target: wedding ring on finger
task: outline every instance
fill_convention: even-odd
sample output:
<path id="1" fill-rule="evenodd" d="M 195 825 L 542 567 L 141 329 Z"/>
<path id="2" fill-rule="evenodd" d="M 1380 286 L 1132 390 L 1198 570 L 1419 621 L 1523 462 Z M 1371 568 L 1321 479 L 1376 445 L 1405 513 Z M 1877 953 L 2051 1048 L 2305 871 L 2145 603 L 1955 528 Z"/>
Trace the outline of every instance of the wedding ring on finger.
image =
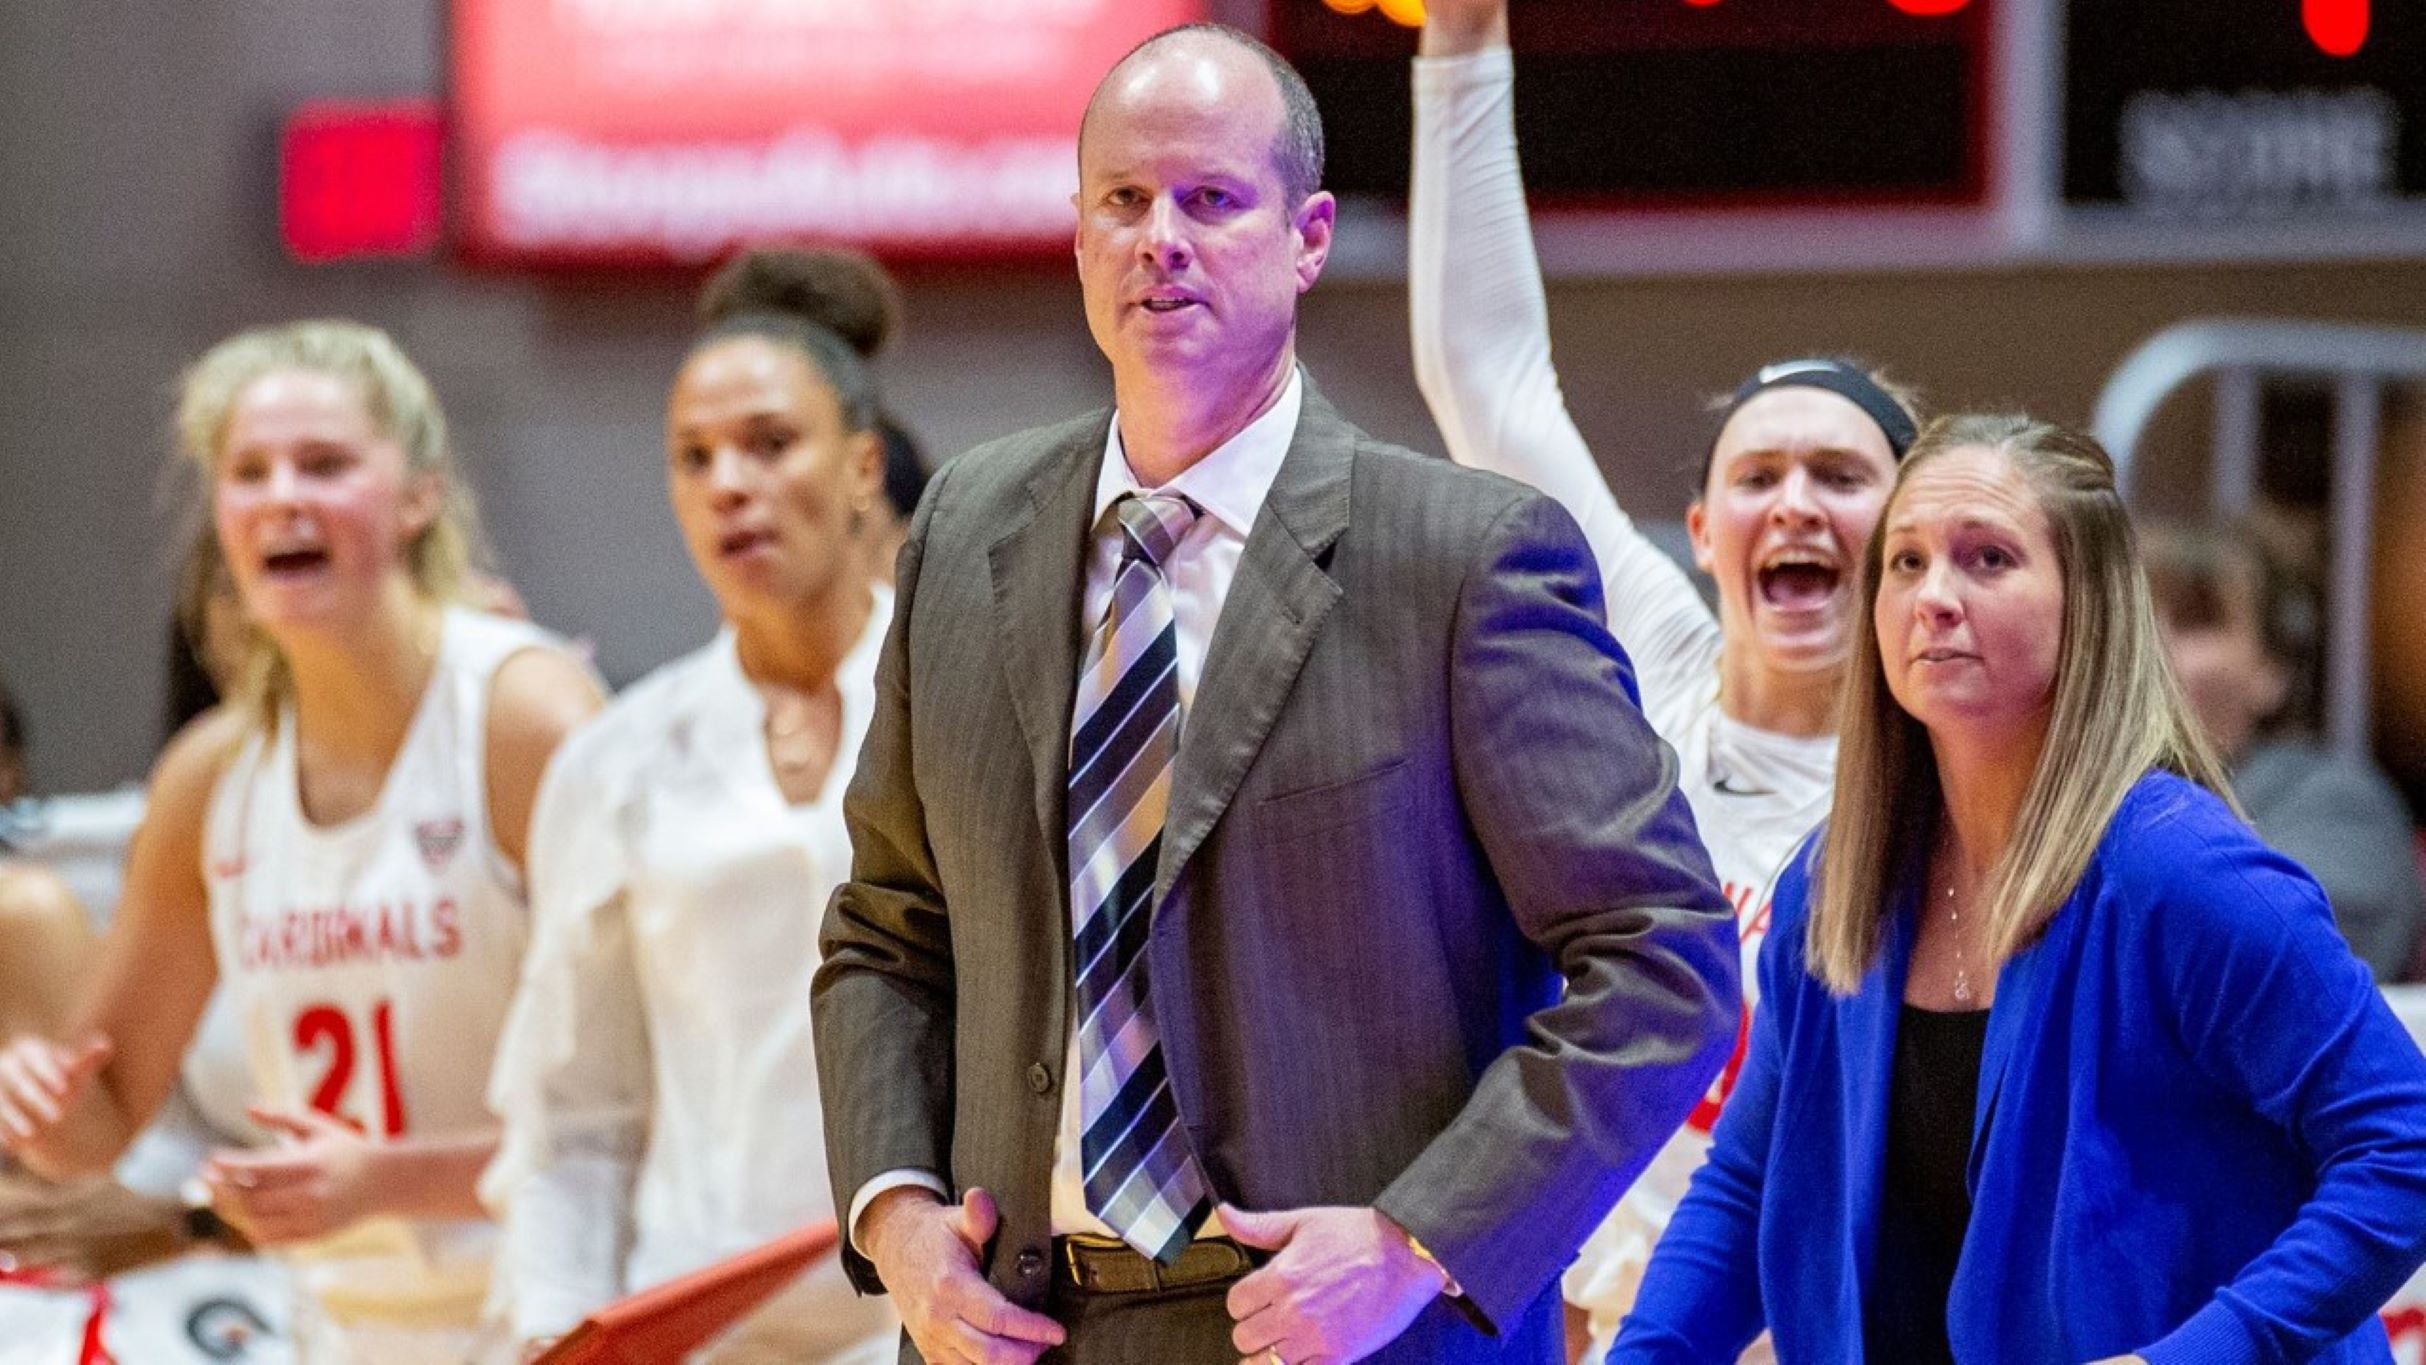
<path id="1" fill-rule="evenodd" d="M 1264 1353 L 1265 1365 L 1288 1365 L 1288 1363 L 1276 1347 L 1268 1347 Z"/>

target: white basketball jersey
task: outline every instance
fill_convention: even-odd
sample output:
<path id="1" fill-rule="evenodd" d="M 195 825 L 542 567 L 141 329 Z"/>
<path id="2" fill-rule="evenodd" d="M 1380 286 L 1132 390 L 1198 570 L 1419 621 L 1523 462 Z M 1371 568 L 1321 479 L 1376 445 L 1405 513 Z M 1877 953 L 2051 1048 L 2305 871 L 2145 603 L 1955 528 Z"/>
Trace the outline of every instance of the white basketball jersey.
<path id="1" fill-rule="evenodd" d="M 448 610 L 432 677 L 372 808 L 338 825 L 315 825 L 302 814 L 293 708 L 247 742 L 212 794 L 203 854 L 221 989 L 242 1028 L 255 1099 L 270 1106 L 314 1109 L 349 1120 L 376 1140 L 478 1132 L 494 1126 L 484 1100 L 491 1061 L 518 978 L 528 930 L 521 880 L 497 849 L 487 823 L 486 706 L 491 679 L 509 655 L 557 642 L 536 627 L 462 609 Z M 335 1280 L 306 1272 L 306 1286 L 332 1302 L 356 1289 L 400 1307 L 428 1291 L 477 1306 L 487 1247 L 469 1248 L 463 1229 L 425 1228 L 391 1245 L 427 1262 L 424 1275 L 385 1256 L 339 1253 Z"/>

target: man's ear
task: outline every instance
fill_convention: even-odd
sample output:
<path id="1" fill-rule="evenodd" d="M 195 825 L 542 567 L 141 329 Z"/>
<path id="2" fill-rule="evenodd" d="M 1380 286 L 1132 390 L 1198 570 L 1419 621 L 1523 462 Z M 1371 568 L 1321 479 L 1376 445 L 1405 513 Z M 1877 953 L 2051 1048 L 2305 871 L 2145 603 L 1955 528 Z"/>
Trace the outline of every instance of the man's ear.
<path id="1" fill-rule="evenodd" d="M 1311 290 L 1326 264 L 1336 224 L 1337 201 L 1329 191 L 1318 191 L 1308 197 L 1294 215 L 1293 226 L 1299 238 L 1297 258 L 1298 292 L 1302 294 Z"/>

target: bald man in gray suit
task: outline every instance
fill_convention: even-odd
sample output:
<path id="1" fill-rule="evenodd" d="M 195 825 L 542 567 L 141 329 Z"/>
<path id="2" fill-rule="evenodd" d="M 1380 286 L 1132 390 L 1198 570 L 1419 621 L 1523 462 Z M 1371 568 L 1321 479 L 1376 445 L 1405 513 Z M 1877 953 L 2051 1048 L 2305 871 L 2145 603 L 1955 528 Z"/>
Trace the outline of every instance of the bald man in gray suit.
<path id="1" fill-rule="evenodd" d="M 868 737 L 848 799 L 856 868 L 830 905 L 814 1010 L 830 1153 L 855 1281 L 896 1295 L 916 1359 L 938 1362 L 1560 1361 L 1556 1275 L 1701 1094 L 1731 1045 L 1738 1006 L 1733 921 L 1603 618 L 1596 567 L 1576 526 L 1553 502 L 1516 484 L 1380 444 L 1339 417 L 1297 363 L 1296 302 L 1321 272 L 1334 228 L 1312 101 L 1287 63 L 1240 33 L 1201 26 L 1151 39 L 1105 78 L 1082 128 L 1077 250 L 1091 331 L 1113 366 L 1117 407 L 971 451 L 938 474 L 910 529 Z"/>

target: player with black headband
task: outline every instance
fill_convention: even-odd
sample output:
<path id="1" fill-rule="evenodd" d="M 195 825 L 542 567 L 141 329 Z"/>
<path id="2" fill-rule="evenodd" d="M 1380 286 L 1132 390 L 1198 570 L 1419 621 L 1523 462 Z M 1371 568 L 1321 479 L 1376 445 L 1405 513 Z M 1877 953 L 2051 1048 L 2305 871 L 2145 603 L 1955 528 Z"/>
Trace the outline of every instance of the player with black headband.
<path id="1" fill-rule="evenodd" d="M 1565 406 L 1551 359 L 1545 293 L 1530 233 L 1515 141 L 1506 0 L 1432 0 L 1414 75 L 1416 133 L 1410 233 L 1411 325 L 1418 382 L 1454 459 L 1521 479 L 1557 497 L 1583 527 L 1603 568 L 1611 630 L 1633 658 L 1650 723 L 1678 752 L 1685 794 L 1742 926 L 1748 1009 L 1756 953 L 1767 926 L 1767 891 L 1781 862 L 1828 810 L 1836 759 L 1833 718 L 1855 596 L 1856 567 L 1917 425 L 1910 398 L 1859 365 L 1831 357 L 1782 360 L 1749 377 L 1723 406 L 1687 522 L 1696 562 L 1718 585 L 1715 617 L 1682 570 L 1638 531 L 1610 489 Z M 1614 1333 L 1654 1241 L 1707 1147 L 1707 1133 L 1737 1069 L 1731 1062 L 1710 1096 L 1581 1254 L 1566 1289 L 1601 1345 Z"/>

